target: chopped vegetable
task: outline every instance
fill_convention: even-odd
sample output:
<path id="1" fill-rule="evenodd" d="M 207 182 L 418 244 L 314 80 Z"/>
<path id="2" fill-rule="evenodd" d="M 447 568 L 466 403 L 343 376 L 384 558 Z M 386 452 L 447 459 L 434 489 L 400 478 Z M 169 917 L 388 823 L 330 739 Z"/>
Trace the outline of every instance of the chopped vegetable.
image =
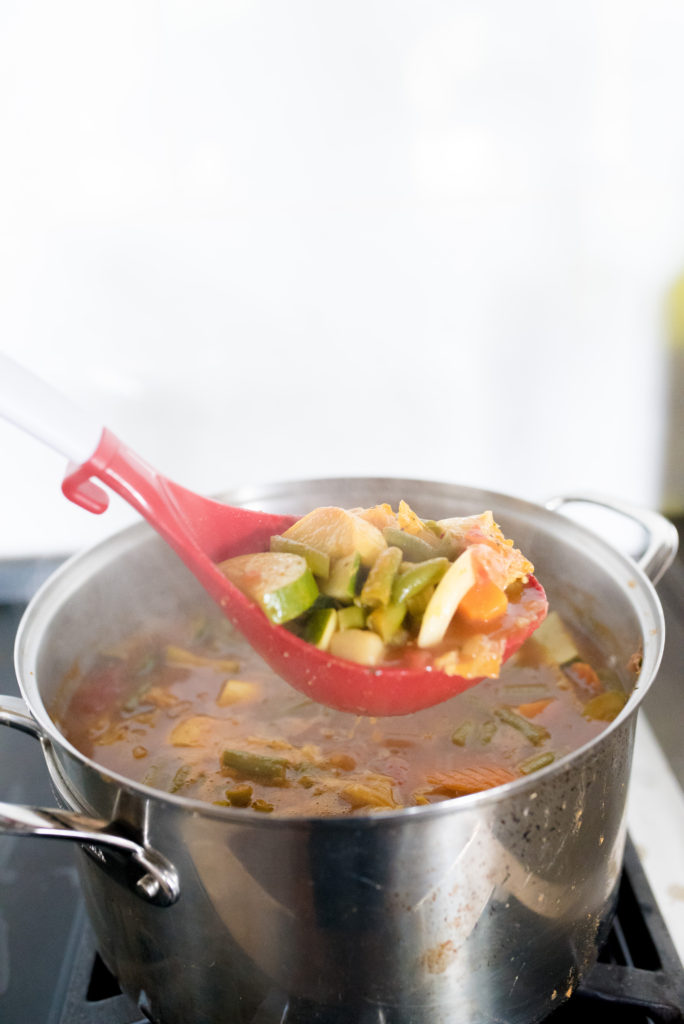
<path id="1" fill-rule="evenodd" d="M 540 714 L 553 702 L 554 698 L 546 698 L 539 700 L 519 705 L 517 708 L 518 713 L 528 718 L 533 718 Z"/>
<path id="2" fill-rule="evenodd" d="M 386 542 L 380 530 L 353 512 L 335 507 L 319 507 L 298 520 L 285 532 L 284 537 L 302 542 L 317 550 L 324 552 L 332 559 L 340 558 L 354 551 L 358 551 L 363 565 L 370 566 L 386 546 Z"/>
<path id="3" fill-rule="evenodd" d="M 376 665 L 382 660 L 385 650 L 385 645 L 382 639 L 377 633 L 359 629 L 349 629 L 342 632 L 334 633 L 330 643 L 329 650 L 334 656 L 348 659 L 365 665 Z"/>
<path id="4" fill-rule="evenodd" d="M 205 667 L 226 673 L 233 673 L 239 671 L 240 665 L 237 660 L 230 658 L 218 658 L 196 653 L 175 645 L 167 645 L 164 649 L 164 658 L 167 664 L 172 665 L 195 667 Z"/>
<path id="5" fill-rule="evenodd" d="M 224 767 L 237 773 L 242 776 L 266 783 L 278 785 L 284 783 L 286 779 L 286 769 L 289 763 L 287 760 L 274 758 L 254 753 L 236 750 L 224 749 L 221 756 L 221 762 Z"/>
<path id="6" fill-rule="evenodd" d="M 304 559 L 314 575 L 322 579 L 327 579 L 330 567 L 330 559 L 329 555 L 293 538 L 279 535 L 274 535 L 270 540 L 270 550 L 274 552 L 282 552 L 300 555 Z"/>
<path id="7" fill-rule="evenodd" d="M 262 552 L 253 554 L 240 555 L 220 563 L 219 567 L 226 577 L 248 596 L 258 602 L 269 619 L 276 624 L 287 622 L 297 617 L 313 605 L 319 592 L 315 579 L 304 558 L 295 554 L 272 552 Z"/>
<path id="8" fill-rule="evenodd" d="M 433 794 L 449 796 L 456 796 L 465 795 L 502 785 L 515 779 L 515 774 L 509 769 L 500 765 L 485 764 L 429 774 L 426 779 L 431 785 Z"/>
<path id="9" fill-rule="evenodd" d="M 614 690 L 610 690 L 599 694 L 591 699 L 584 707 L 583 712 L 584 717 L 588 719 L 609 722 L 613 720 L 622 710 L 626 702 L 626 697 L 624 693 Z"/>
<path id="10" fill-rule="evenodd" d="M 460 602 L 468 591 L 476 582 L 475 568 L 471 551 L 468 549 L 453 563 L 439 582 L 425 610 L 417 642 L 419 647 L 430 647 L 440 642 L 443 638 L 454 614 Z"/>
<path id="11" fill-rule="evenodd" d="M 602 690 L 602 682 L 598 675 L 591 665 L 578 659 L 563 666 L 564 672 L 572 681 L 576 683 L 583 689 L 596 693 Z"/>
<path id="12" fill-rule="evenodd" d="M 535 641 L 545 649 L 550 660 L 561 666 L 580 657 L 578 649 L 573 638 L 557 612 L 551 611 L 534 633 Z"/>
<path id="13" fill-rule="evenodd" d="M 361 555 L 357 550 L 333 561 L 329 577 L 320 583 L 322 593 L 345 603 L 351 603 L 355 597 L 361 564 Z"/>
<path id="14" fill-rule="evenodd" d="M 360 593 L 360 604 L 372 609 L 387 606 L 392 595 L 392 588 L 397 571 L 402 560 L 402 551 L 397 547 L 389 547 L 382 551 L 373 564 Z"/>
<path id="15" fill-rule="evenodd" d="M 331 638 L 337 627 L 337 612 L 332 608 L 315 608 L 307 619 L 304 636 L 306 640 L 320 649 L 325 650 L 329 647 Z"/>
<path id="16" fill-rule="evenodd" d="M 535 745 L 539 745 L 549 738 L 550 735 L 547 729 L 537 724 L 531 722 L 521 715 L 515 712 L 512 708 L 506 707 L 501 707 L 494 709 L 495 715 L 503 722 L 519 731 L 528 741 Z"/>
<path id="17" fill-rule="evenodd" d="M 426 590 L 430 585 L 437 583 L 449 568 L 449 561 L 445 558 L 433 558 L 410 568 L 395 578 L 392 589 L 392 600 L 396 603 L 413 600 Z M 420 611 L 421 615 L 427 605 L 427 600 Z M 431 595 L 427 595 L 428 600 Z"/>
<path id="18" fill-rule="evenodd" d="M 451 736 L 451 742 L 455 745 L 463 747 L 465 746 L 472 735 L 475 727 L 473 720 L 467 720 L 456 727 Z"/>
<path id="19" fill-rule="evenodd" d="M 377 632 L 385 643 L 390 643 L 395 639 L 400 630 L 408 609 L 404 602 L 389 604 L 385 607 L 378 607 L 368 616 L 367 623 L 370 628 Z"/>
<path id="20" fill-rule="evenodd" d="M 217 699 L 216 703 L 221 707 L 243 702 L 257 700 L 261 694 L 261 689 L 258 684 L 247 680 L 231 679 L 224 681 Z"/>
<path id="21" fill-rule="evenodd" d="M 549 750 L 532 756 L 519 764 L 517 769 L 524 775 L 531 774 L 552 763 L 555 761 L 555 754 Z"/>
<path id="22" fill-rule="evenodd" d="M 502 616 L 506 612 L 508 605 L 508 599 L 504 590 L 488 579 L 477 583 L 464 595 L 458 607 L 459 614 L 468 620 L 474 622 L 487 623 Z"/>

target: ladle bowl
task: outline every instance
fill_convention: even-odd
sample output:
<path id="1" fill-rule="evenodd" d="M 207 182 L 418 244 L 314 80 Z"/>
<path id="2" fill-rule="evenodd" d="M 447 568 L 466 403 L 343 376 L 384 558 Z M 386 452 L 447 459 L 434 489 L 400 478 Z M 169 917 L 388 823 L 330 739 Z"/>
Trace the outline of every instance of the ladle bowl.
<path id="1" fill-rule="evenodd" d="M 293 687 L 320 704 L 361 715 L 384 716 L 408 714 L 439 703 L 480 682 L 427 667 L 367 666 L 332 656 L 279 625 L 272 624 L 260 607 L 226 578 L 216 563 L 239 554 L 268 550 L 270 537 L 287 529 L 297 518 L 230 506 L 196 494 L 162 475 L 122 442 L 111 431 L 98 425 L 43 381 L 1 354 L 0 414 L 71 459 L 62 487 L 65 497 L 91 512 L 101 514 L 108 508 L 109 494 L 92 479 L 98 478 L 139 512 L 174 550 L 260 656 Z M 538 617 L 509 632 L 503 660 L 510 658 L 540 623 L 545 613 L 542 601 Z M 543 595 L 543 588 L 533 576 L 526 585 Z"/>

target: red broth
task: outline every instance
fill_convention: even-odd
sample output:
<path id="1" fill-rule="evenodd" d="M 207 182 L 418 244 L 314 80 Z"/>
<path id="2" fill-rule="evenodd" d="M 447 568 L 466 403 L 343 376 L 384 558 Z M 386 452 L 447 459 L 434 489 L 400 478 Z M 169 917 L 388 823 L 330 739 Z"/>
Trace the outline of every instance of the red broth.
<path id="1" fill-rule="evenodd" d="M 590 740 L 618 713 L 626 700 L 616 670 L 605 665 L 576 636 L 561 656 L 572 655 L 562 666 L 554 659 L 553 642 L 544 643 L 544 626 L 505 667 L 498 679 L 486 680 L 444 704 L 409 716 L 383 719 L 361 718 L 331 710 L 302 697 L 274 675 L 221 615 L 211 612 L 194 619 L 153 625 L 114 648 L 102 650 L 84 672 L 75 667 L 64 682 L 54 719 L 70 742 L 105 768 L 155 788 L 219 805 L 242 807 L 249 813 L 273 813 L 290 816 L 357 814 L 430 803 L 499 785 L 542 768 Z"/>

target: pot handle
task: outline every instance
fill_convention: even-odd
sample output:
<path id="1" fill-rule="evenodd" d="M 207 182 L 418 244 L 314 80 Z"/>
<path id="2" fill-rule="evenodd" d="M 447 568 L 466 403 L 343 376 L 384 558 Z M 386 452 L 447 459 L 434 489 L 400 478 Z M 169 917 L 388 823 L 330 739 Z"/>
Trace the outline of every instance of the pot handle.
<path id="1" fill-rule="evenodd" d="M 142 899 L 157 906 L 169 906 L 176 902 L 180 894 L 178 875 L 172 864 L 155 850 L 138 842 L 131 836 L 125 835 L 118 824 L 57 808 L 44 808 L 10 804 L 0 801 L 0 833 L 16 837 L 31 836 L 67 840 L 80 843 L 85 851 L 100 865 L 117 876 Z M 7 725 L 30 734 L 45 744 L 49 742 L 31 715 L 24 701 L 16 697 L 2 696 L 0 700 L 0 725 Z"/>
<path id="2" fill-rule="evenodd" d="M 675 525 L 658 512 L 613 499 L 590 494 L 556 496 L 545 503 L 549 510 L 558 512 L 573 518 L 565 509 L 570 505 L 582 505 L 607 510 L 622 516 L 641 527 L 644 539 L 642 546 L 638 553 L 632 556 L 635 562 L 654 584 L 658 582 L 672 562 L 677 552 L 679 541 L 678 532 Z"/>

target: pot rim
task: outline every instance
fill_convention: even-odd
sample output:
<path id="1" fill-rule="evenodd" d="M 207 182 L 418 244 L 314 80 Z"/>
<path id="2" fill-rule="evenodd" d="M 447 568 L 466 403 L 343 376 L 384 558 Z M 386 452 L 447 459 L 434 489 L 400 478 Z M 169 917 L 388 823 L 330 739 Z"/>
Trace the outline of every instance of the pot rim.
<path id="1" fill-rule="evenodd" d="M 508 494 L 456 484 L 415 479 L 372 477 L 339 477 L 245 485 L 218 494 L 217 499 L 246 507 L 282 492 L 292 496 L 293 488 L 337 486 L 351 481 L 376 486 L 379 492 L 398 485 L 428 487 L 434 492 L 452 496 L 454 488 L 478 500 L 478 508 L 492 508 L 497 517 L 497 504 L 505 503 L 510 509 L 560 525 L 565 537 L 595 549 L 623 575 L 643 635 L 643 661 L 635 686 L 620 714 L 592 739 L 536 772 L 488 790 L 443 800 L 433 804 L 378 811 L 368 815 L 294 816 L 249 814 L 249 826 L 272 828 L 300 826 L 308 829 L 324 822 L 347 828 L 365 828 L 453 812 L 455 807 L 470 808 L 534 790 L 548 776 L 565 772 L 575 761 L 589 753 L 635 714 L 656 676 L 664 649 L 665 625 L 662 607 L 652 582 L 630 557 L 624 554 L 588 528 L 540 505 Z M 15 646 L 15 669 L 21 693 L 37 726 L 53 780 L 78 803 L 51 747 L 59 748 L 106 781 L 145 799 L 227 821 L 246 823 L 245 809 L 219 806 L 189 797 L 157 790 L 105 768 L 72 745 L 57 728 L 44 703 L 36 679 L 36 663 L 40 637 L 56 609 L 78 589 L 84 580 L 75 578 L 87 565 L 87 577 L 137 545 L 141 537 L 154 538 L 155 533 L 147 523 L 141 522 L 125 528 L 67 559 L 41 586 L 26 607 L 18 629 Z"/>

